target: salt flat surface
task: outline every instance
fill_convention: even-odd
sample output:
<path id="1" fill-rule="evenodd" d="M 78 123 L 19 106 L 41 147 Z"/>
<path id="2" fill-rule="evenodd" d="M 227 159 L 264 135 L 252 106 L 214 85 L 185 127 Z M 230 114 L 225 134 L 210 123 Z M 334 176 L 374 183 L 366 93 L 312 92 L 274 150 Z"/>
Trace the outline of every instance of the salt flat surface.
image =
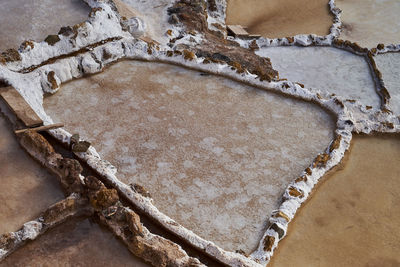
<path id="1" fill-rule="evenodd" d="M 250 33 L 255 34 L 259 34 L 265 37 L 273 38 L 277 38 L 293 36 L 299 34 L 310 34 L 312 33 L 323 36 L 329 34 L 329 30 L 333 22 L 333 18 L 329 10 L 327 0 L 305 0 L 301 1 L 295 0 L 240 0 L 228 0 L 227 11 L 227 24 L 237 24 L 247 26 Z"/>
<path id="2" fill-rule="evenodd" d="M 353 140 L 353 146 L 347 158 L 342 165 L 325 178 L 316 189 L 297 215 L 289 227 L 288 235 L 281 242 L 276 252 L 268 266 L 274 267 L 289 266 L 353 266 L 357 267 L 376 266 L 400 266 L 400 208 L 398 204 L 400 200 L 400 141 L 398 136 L 360 137 L 356 136 Z"/>
<path id="3" fill-rule="evenodd" d="M 365 105 L 369 105 L 378 108 L 380 105 L 380 99 L 375 89 L 375 85 L 368 65 L 366 61 L 363 57 L 355 55 L 349 52 L 334 48 L 326 47 L 270 47 L 263 48 L 256 52 L 258 55 L 270 58 L 274 69 L 278 70 L 280 78 L 286 78 L 291 81 L 296 81 L 302 83 L 307 87 L 317 89 L 329 93 L 333 93 L 348 99 L 358 100 Z"/>
<path id="4" fill-rule="evenodd" d="M 36 218 L 46 209 L 51 205 L 64 198 L 64 196 L 58 184 L 57 178 L 51 175 L 37 163 L 21 148 L 14 135 L 9 124 L 6 121 L 2 114 L 0 116 L 0 204 L 0 234 L 18 230 L 26 222 Z"/>
<path id="5" fill-rule="evenodd" d="M 138 12 L 138 16 L 145 21 L 147 28 L 148 35 L 152 38 L 162 43 L 169 41 L 165 34 L 169 27 L 168 21 L 169 17 L 167 11 L 167 7 L 171 5 L 175 1 L 167 0 L 119 0 L 126 4 L 127 6 L 132 8 Z"/>
<path id="6" fill-rule="evenodd" d="M 157 206 L 160 210 L 201 236 L 229 250 L 243 249 L 248 252 L 255 248 L 263 232 L 264 225 L 272 210 L 278 207 L 280 197 L 288 183 L 297 177 L 330 142 L 334 127 L 331 117 L 315 105 L 286 98 L 249 87 L 217 76 L 202 76 L 197 72 L 165 64 L 124 61 L 112 66 L 103 73 L 67 83 L 56 94 L 45 99 L 43 105 L 50 116 L 66 124 L 66 129 L 73 133 L 78 132 L 93 143 L 103 157 L 118 167 L 118 177 L 126 183 L 138 183 L 148 188 Z"/>
<path id="7" fill-rule="evenodd" d="M 375 61 L 379 70 L 382 74 L 385 85 L 391 95 L 390 106 L 393 112 L 398 115 L 400 114 L 400 53 L 387 53 L 385 54 L 380 54 L 375 57 Z"/>
<path id="8" fill-rule="evenodd" d="M 349 40 L 353 42 L 356 42 L 362 46 L 370 48 L 375 47 L 380 43 L 387 44 L 400 44 L 400 2 L 397 0 L 355 0 L 351 1 L 345 0 L 337 0 L 336 5 L 343 11 L 341 17 L 343 24 L 342 33 L 340 36 L 341 39 Z"/>
<path id="9" fill-rule="evenodd" d="M 13 48 L 17 49 L 24 40 L 32 39 L 38 42 L 43 41 L 49 34 L 57 34 L 62 26 L 72 26 L 87 19 L 90 9 L 82 0 L 2 0 L 0 3 L 0 51 L 5 50 L 9 48 Z"/>
<path id="10" fill-rule="evenodd" d="M 33 242 L 29 243 L 13 253 L 0 263 L 0 266 L 122 266 L 126 266 L 145 267 L 150 266 L 131 254 L 121 241 L 117 240 L 109 231 L 86 219 L 87 220 L 71 220 L 49 231 Z"/>

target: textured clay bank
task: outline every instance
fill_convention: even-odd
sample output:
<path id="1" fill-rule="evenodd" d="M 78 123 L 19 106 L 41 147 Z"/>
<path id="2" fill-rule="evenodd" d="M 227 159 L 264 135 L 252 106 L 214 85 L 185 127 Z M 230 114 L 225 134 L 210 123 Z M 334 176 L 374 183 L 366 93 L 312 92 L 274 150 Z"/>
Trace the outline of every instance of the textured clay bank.
<path id="1" fill-rule="evenodd" d="M 293 36 L 299 34 L 315 34 L 323 36 L 328 34 L 333 22 L 333 17 L 330 13 L 328 5 L 328 1 L 320 0 L 308 0 L 304 1 L 288 0 L 274 0 L 270 1 L 260 0 L 228 0 L 227 11 L 227 16 L 226 20 L 227 24 L 242 25 L 248 27 L 248 31 L 253 34 L 259 34 L 265 37 L 272 38 L 279 38 Z"/>
<path id="2" fill-rule="evenodd" d="M 398 204 L 400 200 L 400 139 L 398 135 L 390 137 L 354 137 L 352 148 L 342 166 L 334 169 L 331 174 L 326 176 L 308 201 L 300 211 L 289 227 L 287 236 L 280 244 L 269 266 L 273 267 L 288 266 L 358 266 L 362 267 L 385 266 L 400 266 L 400 232 L 400 209 Z"/>
<path id="3" fill-rule="evenodd" d="M 272 210 L 277 208 L 284 190 L 288 184 L 305 169 L 319 152 L 323 151 L 332 139 L 334 124 L 332 118 L 321 109 L 312 104 L 291 99 L 256 89 L 219 77 L 204 74 L 165 64 L 124 61 L 112 66 L 100 74 L 67 83 L 61 87 L 60 91 L 44 100 L 45 109 L 54 120 L 65 122 L 67 130 L 73 133 L 78 132 L 96 147 L 104 159 L 108 160 L 118 168 L 118 177 L 126 183 L 137 183 L 146 187 L 150 192 L 157 207 L 163 212 L 191 230 L 228 250 L 242 249 L 249 252 L 256 247 Z"/>

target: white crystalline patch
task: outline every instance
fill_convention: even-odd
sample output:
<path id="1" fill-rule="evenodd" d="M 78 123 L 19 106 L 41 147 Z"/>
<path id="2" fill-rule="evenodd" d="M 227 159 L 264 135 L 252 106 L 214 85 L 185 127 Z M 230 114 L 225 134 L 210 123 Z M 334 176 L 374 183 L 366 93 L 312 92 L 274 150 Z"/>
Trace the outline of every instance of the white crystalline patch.
<path id="1" fill-rule="evenodd" d="M 370 72 L 369 66 L 364 58 L 353 54 L 349 52 L 334 48 L 326 47 L 270 47 L 263 48 L 255 53 L 261 56 L 270 58 L 272 63 L 273 68 L 279 72 L 280 78 L 287 78 L 288 80 L 303 83 L 306 87 L 320 90 L 325 93 L 334 94 L 341 96 L 345 99 L 359 100 L 362 104 L 372 106 L 378 108 L 380 105 L 380 98 L 376 92 L 374 82 Z"/>
<path id="2" fill-rule="evenodd" d="M 171 28 L 168 22 L 169 17 L 167 12 L 167 8 L 173 3 L 173 1 L 167 0 L 121 0 L 125 3 L 132 8 L 140 13 L 139 16 L 145 23 L 149 34 L 152 38 L 162 43 L 168 42 L 168 38 L 165 34 L 167 30 Z"/>
<path id="3" fill-rule="evenodd" d="M 39 234 L 41 230 L 43 225 L 39 222 L 35 221 L 31 221 L 24 224 L 22 231 L 22 240 L 30 239 L 31 240 L 35 239 Z"/>
<path id="4" fill-rule="evenodd" d="M 284 190 L 290 181 L 297 177 L 330 142 L 334 125 L 328 115 L 312 104 L 289 99 L 215 76 L 201 76 L 196 72 L 173 66 L 155 63 L 133 62 L 124 61 L 112 66 L 102 73 L 83 80 L 90 84 L 107 80 L 112 83 L 93 90 L 81 84 L 77 88 L 74 81 L 64 85 L 57 94 L 45 99 L 45 108 L 55 119 L 70 122 L 67 130 L 89 136 L 103 158 L 112 162 L 118 169 L 118 177 L 128 184 L 133 182 L 141 184 L 151 192 L 156 206 L 163 212 L 197 234 L 230 251 L 242 249 L 248 252 L 255 248 L 263 232 L 266 220 L 277 206 Z M 134 74 L 132 81 L 122 82 L 112 78 L 131 70 Z M 83 117 L 79 119 L 71 113 L 65 113 L 59 103 L 76 108 Z M 99 104 L 94 107 L 86 105 L 85 99 L 94 95 L 99 98 Z M 124 99 L 124 103 L 114 105 L 110 103 L 111 96 Z M 175 85 L 183 89 L 181 94 L 167 94 Z M 137 111 L 128 104 L 132 101 L 142 103 Z M 207 92 L 207 83 L 214 84 L 214 95 Z M 225 221 L 223 229 L 216 215 L 231 219 Z M 97 119 L 100 114 L 113 124 L 105 124 Z M 303 142 L 298 142 L 298 131 L 304 132 Z M 155 124 L 148 121 L 149 116 L 160 119 Z M 133 92 L 134 99 L 128 96 L 123 97 L 127 91 Z M 131 168 L 128 163 L 131 157 L 135 158 Z M 108 145 L 109 137 L 114 141 L 113 145 Z M 103 129 L 99 133 L 92 129 Z M 157 148 L 149 150 L 155 143 Z M 155 98 L 148 98 L 150 92 Z"/>
<path id="5" fill-rule="evenodd" d="M 400 115 L 400 52 L 394 53 L 389 53 L 377 55 L 375 59 L 378 68 L 382 74 L 385 86 L 388 90 L 391 97 L 390 102 L 390 106 L 396 115 Z"/>

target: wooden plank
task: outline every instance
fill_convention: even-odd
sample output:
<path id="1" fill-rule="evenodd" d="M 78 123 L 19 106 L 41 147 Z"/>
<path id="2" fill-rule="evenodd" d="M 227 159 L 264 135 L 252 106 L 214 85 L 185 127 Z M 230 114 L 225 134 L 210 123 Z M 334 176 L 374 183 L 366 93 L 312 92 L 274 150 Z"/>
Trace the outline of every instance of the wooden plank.
<path id="1" fill-rule="evenodd" d="M 238 25 L 227 25 L 228 30 L 233 33 L 234 36 L 240 37 L 244 37 L 249 35 L 249 34 L 245 29 L 244 30 L 242 26 Z"/>
<path id="2" fill-rule="evenodd" d="M 18 134 L 23 133 L 29 131 L 33 131 L 37 132 L 49 130 L 64 127 L 64 124 L 62 123 L 56 123 L 58 124 L 54 124 L 42 126 L 34 128 L 30 128 L 18 130 L 15 131 L 15 134 Z"/>
<path id="3" fill-rule="evenodd" d="M 0 95 L 1 97 L 16 116 L 24 123 L 26 127 L 33 127 L 42 126 L 43 122 L 35 112 L 18 92 L 12 87 L 1 88 Z"/>

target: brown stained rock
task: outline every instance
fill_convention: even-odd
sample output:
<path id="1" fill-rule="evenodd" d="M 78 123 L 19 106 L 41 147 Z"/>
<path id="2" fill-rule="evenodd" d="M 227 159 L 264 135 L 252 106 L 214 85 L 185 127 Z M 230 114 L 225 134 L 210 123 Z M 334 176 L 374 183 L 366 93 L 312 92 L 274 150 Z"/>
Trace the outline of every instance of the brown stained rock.
<path id="1" fill-rule="evenodd" d="M 224 63 L 229 64 L 233 62 L 237 62 L 245 69 L 259 77 L 261 81 L 271 81 L 279 78 L 278 72 L 273 69 L 269 59 L 260 57 L 248 49 L 242 48 L 238 43 L 224 39 L 223 35 L 219 32 L 208 30 L 206 1 L 200 0 L 191 1 L 187 0 L 178 0 L 168 10 L 169 15 L 178 17 L 180 22 L 183 23 L 187 31 L 194 31 L 202 33 L 205 37 L 204 42 L 196 47 L 196 56 L 205 58 L 209 61 L 216 63 Z"/>
<path id="2" fill-rule="evenodd" d="M 342 136 L 340 135 L 336 135 L 334 140 L 333 141 L 330 146 L 329 151 L 331 153 L 335 150 L 339 148 L 342 138 Z"/>
<path id="3" fill-rule="evenodd" d="M 58 88 L 59 87 L 57 82 L 55 78 L 55 73 L 54 71 L 50 71 L 47 75 L 48 82 L 49 82 L 51 86 L 51 90 L 52 88 L 53 90 Z"/>
<path id="4" fill-rule="evenodd" d="M 239 62 L 233 61 L 234 62 L 230 62 L 229 65 L 233 67 L 237 72 L 238 73 L 244 73 L 245 71 L 243 67 L 241 66 Z"/>
<path id="5" fill-rule="evenodd" d="M 309 167 L 305 170 L 306 174 L 311 175 L 312 173 L 312 171 Z"/>
<path id="6" fill-rule="evenodd" d="M 9 49 L 2 53 L 0 57 L 4 63 L 9 62 L 13 62 L 22 60 L 21 59 L 21 57 L 18 51 L 14 49 Z"/>
<path id="7" fill-rule="evenodd" d="M 373 48 L 369 51 L 373 54 L 376 54 L 377 53 L 377 49 L 375 48 Z"/>
<path id="8" fill-rule="evenodd" d="M 384 87 L 382 87 L 379 92 L 380 92 L 380 93 L 382 96 L 384 100 L 384 103 L 387 104 L 388 104 L 390 98 L 391 98 L 388 90 Z"/>
<path id="9" fill-rule="evenodd" d="M 280 211 L 275 214 L 273 216 L 277 218 L 279 217 L 284 218 L 288 223 L 290 220 L 289 216 L 284 213 L 285 212 Z"/>
<path id="10" fill-rule="evenodd" d="M 61 27 L 61 28 L 58 33 L 59 35 L 68 36 L 74 33 L 74 31 L 72 27 L 68 26 L 64 27 Z"/>
<path id="11" fill-rule="evenodd" d="M 379 50 L 383 50 L 385 47 L 385 45 L 381 43 L 377 45 L 377 49 Z"/>
<path id="12" fill-rule="evenodd" d="M 61 158 L 57 163 L 58 168 L 57 173 L 59 174 L 62 186 L 65 191 L 70 194 L 75 192 L 79 193 L 84 191 L 84 190 L 80 177 L 80 175 L 83 169 L 79 162 L 77 160 L 66 158 Z"/>
<path id="13" fill-rule="evenodd" d="M 95 14 L 99 11 L 100 11 L 104 10 L 100 7 L 95 7 L 97 8 L 92 8 L 89 14 L 89 17 L 95 17 Z"/>
<path id="14" fill-rule="evenodd" d="M 135 183 L 136 184 L 131 184 L 130 187 L 136 192 L 140 194 L 145 197 L 150 198 L 151 198 L 151 195 L 149 191 L 144 187 L 140 185 Z"/>
<path id="15" fill-rule="evenodd" d="M 79 141 L 79 142 L 72 145 L 72 151 L 75 152 L 80 152 L 82 153 L 87 151 L 91 145 L 91 143 L 87 141 Z"/>
<path id="16" fill-rule="evenodd" d="M 250 43 L 249 47 L 252 51 L 259 50 L 259 47 L 256 40 L 254 40 Z"/>
<path id="17" fill-rule="evenodd" d="M 385 127 L 389 129 L 394 129 L 394 124 L 390 122 L 385 121 L 385 122 L 380 123 Z"/>
<path id="18" fill-rule="evenodd" d="M 300 190 L 293 187 L 290 187 L 289 190 L 289 195 L 295 197 L 303 198 L 304 197 L 304 193 Z"/>
<path id="19" fill-rule="evenodd" d="M 166 35 L 171 36 L 172 36 L 172 32 L 173 33 L 171 29 L 169 29 L 166 31 Z"/>
<path id="20" fill-rule="evenodd" d="M 304 175 L 300 177 L 295 180 L 296 183 L 303 182 L 307 182 L 307 177 Z"/>
<path id="21" fill-rule="evenodd" d="M 138 215 L 134 212 L 130 210 L 129 210 L 124 214 L 126 215 L 126 219 L 129 227 L 129 230 L 136 236 L 141 236 L 143 237 L 145 233 L 144 233 L 142 224 L 141 224 L 139 215 Z"/>
<path id="22" fill-rule="evenodd" d="M 105 209 L 111 206 L 117 202 L 119 201 L 118 192 L 114 189 L 109 189 L 105 187 L 103 187 L 100 189 L 93 194 L 89 194 L 89 197 L 91 205 L 97 210 Z"/>
<path id="23" fill-rule="evenodd" d="M 208 9 L 213 12 L 216 11 L 217 11 L 217 6 L 215 0 L 209 0 L 207 1 L 208 5 Z"/>
<path id="24" fill-rule="evenodd" d="M 167 51 L 166 55 L 169 57 L 172 57 L 174 53 L 174 51 Z"/>
<path id="25" fill-rule="evenodd" d="M 24 41 L 20 46 L 20 49 L 23 50 L 29 50 L 34 48 L 34 42 L 30 40 L 28 40 Z"/>
<path id="26" fill-rule="evenodd" d="M 336 98 L 334 100 L 335 104 L 336 104 L 342 108 L 344 108 L 344 106 L 343 102 Z"/>
<path id="27" fill-rule="evenodd" d="M 191 51 L 184 49 L 186 50 L 183 50 L 184 59 L 186 60 L 193 61 L 191 60 L 195 59 L 195 54 Z"/>
<path id="28" fill-rule="evenodd" d="M 286 37 L 287 41 L 288 39 L 289 44 L 295 43 L 294 42 L 294 37 Z"/>
<path id="29" fill-rule="evenodd" d="M 369 110 L 373 108 L 372 106 L 366 106 L 366 109 Z"/>
<path id="30" fill-rule="evenodd" d="M 285 233 L 283 229 L 282 229 L 276 224 L 272 224 L 270 228 L 277 232 L 278 234 L 279 239 L 283 239 L 281 238 L 283 237 Z"/>
<path id="31" fill-rule="evenodd" d="M 54 149 L 42 135 L 34 131 L 28 131 L 21 134 L 19 136 L 19 140 L 22 146 L 35 158 L 43 164 L 45 165 L 48 157 L 55 153 Z"/>
<path id="32" fill-rule="evenodd" d="M 45 39 L 44 41 L 48 43 L 48 44 L 52 46 L 58 42 L 60 41 L 60 39 L 58 35 L 48 35 Z"/>
<path id="33" fill-rule="evenodd" d="M 83 215 L 83 214 L 88 215 L 92 214 L 93 210 L 89 207 L 89 203 L 86 198 L 72 196 L 69 197 L 55 204 L 50 207 L 44 212 L 42 216 L 44 220 L 43 223 L 46 225 L 54 225 L 59 223 L 63 221 L 71 216 L 76 214 Z"/>
<path id="34" fill-rule="evenodd" d="M 319 154 L 315 159 L 313 163 L 313 168 L 317 167 L 322 168 L 320 167 L 325 167 L 327 162 L 330 158 L 330 155 L 326 153 L 322 153 L 324 154 Z"/>
<path id="35" fill-rule="evenodd" d="M 16 236 L 10 233 L 7 233 L 0 235 L 0 249 L 6 250 L 7 251 L 13 248 L 15 243 L 17 240 Z"/>
<path id="36" fill-rule="evenodd" d="M 264 247 L 264 251 L 268 251 L 268 252 L 272 251 L 272 248 L 275 242 L 275 237 L 271 236 L 266 236 L 263 242 Z"/>

